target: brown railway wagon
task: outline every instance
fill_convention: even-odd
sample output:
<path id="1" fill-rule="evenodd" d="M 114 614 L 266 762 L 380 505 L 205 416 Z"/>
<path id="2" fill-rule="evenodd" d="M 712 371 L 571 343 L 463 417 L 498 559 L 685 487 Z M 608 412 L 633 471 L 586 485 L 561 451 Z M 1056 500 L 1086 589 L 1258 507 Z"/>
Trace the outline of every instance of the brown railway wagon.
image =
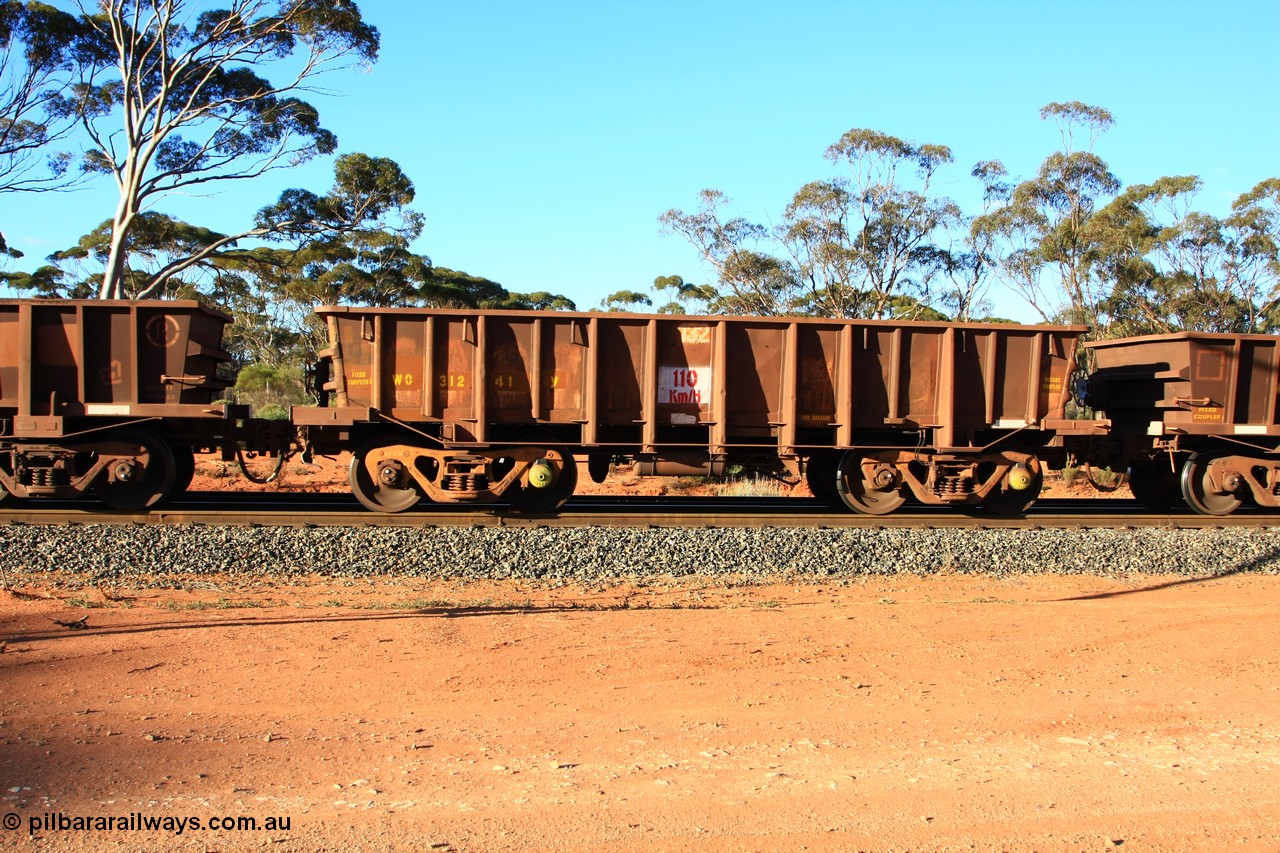
<path id="1" fill-rule="evenodd" d="M 1277 416 L 1280 391 L 1280 336 L 1186 332 L 1088 343 L 1097 366 L 1089 381 L 1089 403 L 1106 411 L 1112 424 L 1110 440 L 1114 457 L 1131 460 L 1130 484 L 1137 498 L 1153 506 L 1167 506 L 1180 496 L 1198 513 L 1218 515 L 1234 512 L 1248 497 L 1265 507 L 1280 507 L 1280 421 Z"/>
<path id="2" fill-rule="evenodd" d="M 213 404 L 227 383 L 217 377 L 217 367 L 231 358 L 222 348 L 223 328 L 232 318 L 191 301 L 0 300 L 0 498 L 72 497 L 93 491 L 114 508 L 136 509 L 155 504 L 186 487 L 194 470 L 193 447 L 227 447 L 231 435 L 244 427 L 247 408 Z"/>
<path id="3" fill-rule="evenodd" d="M 424 496 L 437 501 L 486 502 L 503 498 L 529 511 L 555 509 L 572 493 L 576 479 L 575 455 L 586 457 L 593 477 L 602 478 L 612 458 L 634 458 L 644 473 L 718 473 L 735 464 L 807 476 L 817 495 L 861 512 L 892 512 L 910 493 L 924 502 L 987 506 L 999 512 L 1020 512 L 1035 499 L 1056 433 L 1077 427 L 1064 417 L 1076 345 L 1085 327 L 928 323 L 815 319 L 326 307 L 316 311 L 327 323 L 331 343 L 318 369 L 333 404 L 325 409 L 294 408 L 293 418 L 319 453 L 357 445 L 351 479 L 357 497 L 375 511 L 402 511 Z"/>

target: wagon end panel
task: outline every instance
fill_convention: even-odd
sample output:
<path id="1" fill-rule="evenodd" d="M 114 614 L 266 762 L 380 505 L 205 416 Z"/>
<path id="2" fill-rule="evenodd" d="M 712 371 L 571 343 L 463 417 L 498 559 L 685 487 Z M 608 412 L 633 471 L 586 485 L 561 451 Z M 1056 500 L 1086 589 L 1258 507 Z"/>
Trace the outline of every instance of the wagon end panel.
<path id="1" fill-rule="evenodd" d="M 1178 333 L 1125 340 L 1090 343 L 1098 366 L 1090 380 L 1090 394 L 1124 432 L 1157 435 L 1168 431 L 1198 435 L 1264 435 L 1277 433 L 1277 375 L 1280 371 L 1279 340 L 1273 336 L 1194 333 Z"/>
<path id="2" fill-rule="evenodd" d="M 110 307 L 86 306 L 86 340 L 91 333 L 110 338 L 111 366 L 128 362 L 136 365 L 138 404 L 151 406 L 209 405 L 215 392 L 226 386 L 217 376 L 218 365 L 231 359 L 221 346 L 224 327 L 229 318 L 219 313 L 209 312 L 194 303 L 154 303 L 136 308 L 134 335 L 117 336 L 124 326 L 115 309 Z M 129 386 L 126 379 L 120 385 Z"/>

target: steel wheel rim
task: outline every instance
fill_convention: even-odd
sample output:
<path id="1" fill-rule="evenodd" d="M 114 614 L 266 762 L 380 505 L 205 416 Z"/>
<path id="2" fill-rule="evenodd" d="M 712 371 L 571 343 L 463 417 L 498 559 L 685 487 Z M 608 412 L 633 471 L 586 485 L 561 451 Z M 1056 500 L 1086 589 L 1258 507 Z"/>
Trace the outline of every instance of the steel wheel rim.
<path id="1" fill-rule="evenodd" d="M 875 482 L 871 473 L 864 467 L 864 463 L 874 461 L 860 453 L 850 450 L 844 455 L 837 467 L 836 484 L 838 495 L 846 506 L 855 512 L 872 515 L 887 515 L 902 506 L 906 499 L 902 492 L 901 477 L 894 472 L 892 488 L 886 488 Z"/>
<path id="2" fill-rule="evenodd" d="M 1043 487 L 1043 467 L 1033 456 L 1030 461 L 1033 468 L 1033 479 L 1027 489 L 1017 490 L 1007 487 L 1004 483 L 1004 479 L 984 498 L 982 504 L 985 509 L 995 514 L 1012 516 L 1025 513 L 1039 497 Z"/>
<path id="3" fill-rule="evenodd" d="M 837 482 L 838 460 L 829 454 L 818 454 L 808 458 L 806 463 L 805 474 L 806 482 L 814 497 L 834 508 L 844 507 Z"/>
<path id="4" fill-rule="evenodd" d="M 1210 478 L 1212 463 L 1221 457 L 1213 453 L 1194 453 L 1183 466 L 1180 479 L 1181 491 L 1187 504 L 1197 513 L 1214 516 L 1227 515 L 1239 508 L 1243 502 L 1241 498 L 1230 492 L 1223 493 L 1216 491 Z"/>
<path id="5" fill-rule="evenodd" d="M 545 448 L 544 457 L 556 468 L 556 479 L 552 485 L 543 489 L 536 489 L 519 484 L 508 489 L 503 495 L 510 503 L 513 509 L 523 513 L 548 513 L 557 511 L 571 498 L 575 491 L 578 479 L 577 462 L 572 455 L 557 447 Z"/>
<path id="6" fill-rule="evenodd" d="M 393 440 L 380 439 L 368 443 L 353 454 L 349 469 L 349 481 L 353 494 L 362 505 L 375 512 L 384 513 L 397 513 L 409 509 L 421 500 L 421 495 L 415 487 L 399 488 L 378 482 L 369 471 L 365 463 L 369 453 L 373 450 L 392 444 L 400 443 Z M 400 481 L 406 480 L 412 483 L 412 475 L 403 471 L 399 476 Z"/>
<path id="7" fill-rule="evenodd" d="M 171 446 L 175 461 L 175 480 L 172 491 L 173 496 L 185 493 L 190 486 L 195 474 L 195 460 L 194 453 L 190 447 L 185 446 Z"/>
<path id="8" fill-rule="evenodd" d="M 105 472 L 94 489 L 102 501 L 112 509 L 125 512 L 136 511 L 155 506 L 171 496 L 177 474 L 177 464 L 170 446 L 158 437 L 141 431 L 120 432 L 109 437 L 109 442 L 140 445 L 142 470 L 138 479 L 132 482 L 111 482 Z"/>

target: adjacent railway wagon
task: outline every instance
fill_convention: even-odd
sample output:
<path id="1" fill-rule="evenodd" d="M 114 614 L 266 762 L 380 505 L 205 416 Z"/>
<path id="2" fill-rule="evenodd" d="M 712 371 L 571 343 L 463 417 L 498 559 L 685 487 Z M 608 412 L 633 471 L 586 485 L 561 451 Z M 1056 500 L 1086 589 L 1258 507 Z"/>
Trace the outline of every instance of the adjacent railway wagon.
<path id="1" fill-rule="evenodd" d="M 1248 499 L 1269 508 L 1280 507 L 1280 421 L 1276 420 L 1280 391 L 1280 338 L 1266 335 L 1234 335 L 1188 332 L 1087 343 L 1097 365 L 1088 382 L 1088 402 L 1107 413 L 1112 425 L 1103 445 L 1082 452 L 1105 464 L 1129 468 L 1130 486 L 1136 498 L 1151 506 L 1163 509 L 1181 498 L 1197 512 L 1218 516 L 1232 512 Z"/>
<path id="2" fill-rule="evenodd" d="M 424 497 L 439 502 L 483 503 L 502 500 L 529 511 L 554 510 L 574 492 L 577 456 L 585 457 L 592 477 L 602 480 L 612 459 L 630 458 L 647 474 L 716 474 L 737 467 L 806 476 L 817 496 L 862 512 L 887 514 L 911 495 L 925 503 L 985 506 L 1000 513 L 1020 513 L 1036 498 L 1046 465 L 1062 463 L 1056 435 L 1082 427 L 1064 416 L 1077 343 L 1086 328 L 1066 327 L 763 318 L 327 307 L 317 312 L 327 322 L 331 346 L 322 356 L 319 375 L 332 406 L 294 409 L 292 415 L 315 453 L 354 448 L 350 479 L 356 496 L 369 508 L 385 512 L 403 511 Z"/>
<path id="3" fill-rule="evenodd" d="M 222 347 L 223 328 L 232 318 L 192 301 L 135 302 L 98 301 L 0 300 L 0 498 L 73 497 L 93 492 L 112 508 L 131 510 L 154 505 L 186 488 L 194 471 L 194 450 L 218 450 L 231 457 L 243 446 L 262 448 L 288 446 L 287 424 L 249 420 L 247 407 L 213 404 L 228 383 L 218 377 L 218 366 L 230 359 Z"/>

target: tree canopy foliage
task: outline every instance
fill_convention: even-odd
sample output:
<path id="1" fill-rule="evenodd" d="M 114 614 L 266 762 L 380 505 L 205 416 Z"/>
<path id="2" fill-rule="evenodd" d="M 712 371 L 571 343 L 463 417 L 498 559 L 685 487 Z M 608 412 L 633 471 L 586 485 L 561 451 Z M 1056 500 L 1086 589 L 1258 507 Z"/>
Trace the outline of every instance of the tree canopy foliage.
<path id="1" fill-rule="evenodd" d="M 33 0 L 0 0 L 0 191 L 63 189 L 104 175 L 119 191 L 114 211 L 104 210 L 101 224 L 33 271 L 0 273 L 9 286 L 43 296 L 75 298 L 199 298 L 234 314 L 227 341 L 238 364 L 261 364 L 244 393 L 276 388 L 278 377 L 300 375 L 299 364 L 326 343 L 310 312 L 319 303 L 572 309 L 572 301 L 553 293 L 517 294 L 486 278 L 439 267 L 412 246 L 423 234 L 424 218 L 412 209 L 416 187 L 394 160 L 362 153 L 338 154 L 338 141 L 308 99 L 318 74 L 377 60 L 380 38 L 352 0 L 227 0 L 224 9 L 182 0 L 106 0 L 70 13 Z M 228 182 L 246 182 L 321 157 L 333 157 L 333 185 L 325 192 L 292 187 L 230 232 L 184 221 L 162 211 L 164 198 Z M 0 236 L 0 256 L 20 257 Z"/>
<path id="2" fill-rule="evenodd" d="M 1097 336 L 1193 329 L 1216 331 L 1280 331 L 1280 178 L 1265 179 L 1237 200 L 1222 220 L 1192 208 L 1201 183 L 1195 176 L 1166 177 L 1125 188 L 1096 149 L 1116 120 L 1107 109 L 1073 101 L 1045 105 L 1039 117 L 1057 128 L 1059 143 L 1030 178 L 1014 180 L 999 160 L 980 161 L 969 170 L 981 191 L 981 209 L 965 212 L 956 201 L 937 192 L 940 175 L 954 163 L 946 145 L 917 143 L 861 127 L 848 131 L 825 151 L 838 174 L 802 185 L 770 228 L 733 213 L 728 195 L 717 189 L 703 189 L 695 212 L 672 208 L 658 217 L 663 232 L 684 237 L 715 273 L 715 282 L 699 286 L 699 305 L 713 312 L 865 317 L 991 319 L 990 288 L 998 282 L 1018 293 L 1045 321 L 1087 323 Z M 615 301 L 614 308 L 641 303 L 635 298 Z"/>
<path id="3" fill-rule="evenodd" d="M 228 8 L 200 12 L 182 0 L 104 0 L 97 12 L 81 16 L 89 38 L 79 80 L 52 101 L 53 114 L 78 118 L 89 145 L 80 164 L 86 172 L 111 175 L 120 193 L 112 224 L 100 295 L 107 298 L 125 296 L 130 231 L 156 197 L 221 181 L 250 179 L 336 151 L 337 137 L 321 125 L 318 110 L 299 96 L 311 78 L 338 63 L 375 61 L 380 37 L 350 0 L 232 0 Z M 306 206 L 311 199 L 300 193 L 283 197 L 238 237 L 308 237 L 325 228 L 338 231 L 361 227 L 336 206 L 324 210 Z M 135 294 L 144 297 L 163 290 L 165 271 Z"/>

